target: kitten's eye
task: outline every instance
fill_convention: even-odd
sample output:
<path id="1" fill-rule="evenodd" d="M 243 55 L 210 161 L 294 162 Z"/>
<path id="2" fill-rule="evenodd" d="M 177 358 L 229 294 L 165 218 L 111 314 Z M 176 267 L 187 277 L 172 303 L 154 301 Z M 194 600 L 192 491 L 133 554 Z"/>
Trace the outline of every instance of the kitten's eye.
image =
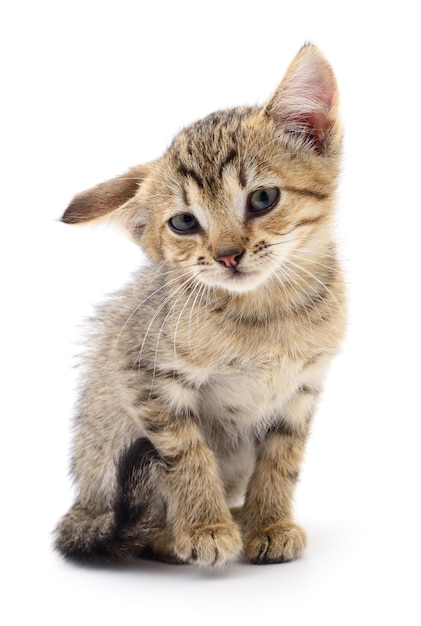
<path id="1" fill-rule="evenodd" d="M 249 196 L 248 203 L 247 207 L 250 214 L 261 214 L 270 210 L 277 204 L 280 194 L 279 188 L 261 188 L 254 192 Z"/>
<path id="2" fill-rule="evenodd" d="M 187 214 L 180 214 L 171 218 L 168 222 L 171 229 L 175 232 L 179 234 L 190 233 L 195 230 L 199 227 L 199 223 L 193 215 Z"/>

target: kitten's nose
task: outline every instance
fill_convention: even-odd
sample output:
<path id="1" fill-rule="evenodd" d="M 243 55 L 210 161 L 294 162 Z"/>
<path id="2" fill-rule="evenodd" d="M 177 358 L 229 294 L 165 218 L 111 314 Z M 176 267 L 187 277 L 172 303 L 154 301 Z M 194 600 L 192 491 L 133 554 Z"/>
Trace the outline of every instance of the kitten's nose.
<path id="1" fill-rule="evenodd" d="M 215 260 L 223 264 L 229 268 L 236 268 L 239 264 L 242 257 L 245 251 L 237 250 L 236 250 L 221 254 L 215 257 Z"/>

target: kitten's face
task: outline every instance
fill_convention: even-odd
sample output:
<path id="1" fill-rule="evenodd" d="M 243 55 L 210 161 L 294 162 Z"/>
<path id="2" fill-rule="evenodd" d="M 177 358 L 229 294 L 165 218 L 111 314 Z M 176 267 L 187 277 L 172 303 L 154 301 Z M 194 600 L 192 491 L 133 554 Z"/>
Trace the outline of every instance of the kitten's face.
<path id="1" fill-rule="evenodd" d="M 141 245 L 169 266 L 178 267 L 187 277 L 192 276 L 205 285 L 239 293 L 255 289 L 270 279 L 283 282 L 287 276 L 286 265 L 294 262 L 292 258 L 310 254 L 329 217 L 330 201 L 320 187 L 329 188 L 329 176 L 308 158 L 291 157 L 274 133 L 274 127 L 260 109 L 236 109 L 212 115 L 181 132 L 176 138 L 165 157 L 154 164 L 150 175 L 139 191 L 139 204 L 149 204 L 149 221 L 142 235 Z"/>
<path id="2" fill-rule="evenodd" d="M 297 269 L 328 243 L 333 196 L 339 165 L 341 134 L 337 114 L 337 86 L 331 67 L 314 46 L 305 46 L 294 59 L 281 83 L 264 107 L 232 109 L 213 114 L 180 132 L 164 156 L 153 163 L 134 167 L 126 174 L 77 195 L 61 218 L 67 223 L 77 223 L 106 217 L 123 224 L 149 256 L 162 262 L 187 281 L 195 279 L 199 285 L 239 293 L 251 291 L 272 280 L 295 289 Z"/>

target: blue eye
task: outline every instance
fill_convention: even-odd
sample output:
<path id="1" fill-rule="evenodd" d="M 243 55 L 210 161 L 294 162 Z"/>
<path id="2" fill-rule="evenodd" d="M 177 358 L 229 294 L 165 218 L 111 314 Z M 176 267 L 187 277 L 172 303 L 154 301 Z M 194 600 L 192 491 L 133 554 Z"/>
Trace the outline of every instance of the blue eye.
<path id="1" fill-rule="evenodd" d="M 252 193 L 249 197 L 247 206 L 249 213 L 253 214 L 257 214 L 266 212 L 270 210 L 277 204 L 280 194 L 279 188 L 261 188 Z"/>
<path id="2" fill-rule="evenodd" d="M 168 222 L 171 229 L 175 232 L 179 234 L 191 233 L 193 231 L 197 230 L 199 226 L 198 222 L 194 216 L 189 214 L 180 214 L 171 218 Z"/>

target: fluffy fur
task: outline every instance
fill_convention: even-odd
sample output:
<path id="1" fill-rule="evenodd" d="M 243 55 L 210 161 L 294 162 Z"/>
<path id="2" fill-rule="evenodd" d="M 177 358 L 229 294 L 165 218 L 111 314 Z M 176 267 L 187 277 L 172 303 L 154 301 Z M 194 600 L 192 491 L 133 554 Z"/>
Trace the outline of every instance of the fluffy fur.
<path id="1" fill-rule="evenodd" d="M 293 61 L 278 89 L 264 106 L 219 111 L 181 131 L 160 160 L 133 168 L 126 174 L 76 196 L 64 214 L 63 222 L 74 223 L 106 218 L 124 226 L 150 259 L 130 284 L 97 309 L 87 353 L 75 425 L 72 468 L 78 492 L 77 501 L 56 527 L 56 547 L 66 557 L 82 560 L 151 554 L 167 561 L 222 564 L 242 554 L 253 563 L 284 562 L 298 557 L 306 546 L 305 532 L 293 522 L 292 501 L 309 427 L 331 358 L 337 352 L 344 330 L 344 290 L 333 237 L 333 214 L 341 145 L 336 81 L 328 62 L 314 46 L 305 46 Z"/>

